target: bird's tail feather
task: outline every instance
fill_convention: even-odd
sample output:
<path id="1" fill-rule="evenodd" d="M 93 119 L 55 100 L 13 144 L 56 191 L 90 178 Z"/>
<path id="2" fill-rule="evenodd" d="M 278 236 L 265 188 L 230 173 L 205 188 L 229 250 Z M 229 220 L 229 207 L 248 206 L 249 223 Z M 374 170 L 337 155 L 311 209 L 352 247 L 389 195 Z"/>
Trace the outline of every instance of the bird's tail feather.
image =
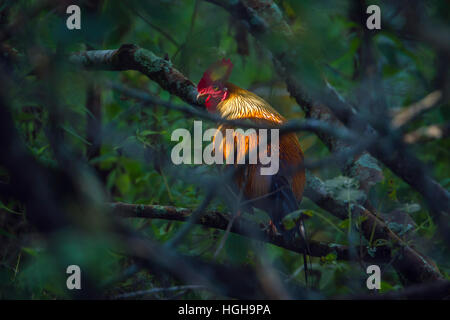
<path id="1" fill-rule="evenodd" d="M 305 250 L 303 253 L 304 262 L 305 278 L 305 282 L 307 286 L 308 284 L 308 274 L 312 269 L 311 260 L 309 259 L 310 268 L 308 268 L 308 261 L 307 256 L 309 255 L 310 257 L 311 253 L 308 241 L 306 229 L 303 217 L 302 218 L 301 216 L 298 230 L 305 246 Z"/>
<path id="2" fill-rule="evenodd" d="M 287 231 L 282 224 L 283 218 L 290 213 L 299 209 L 299 206 L 290 186 L 285 177 L 278 175 L 272 180 L 272 191 L 274 192 L 273 205 L 271 212 L 271 218 L 276 228 L 283 233 L 284 239 L 289 242 L 293 241 L 298 234 L 299 234 L 303 242 L 305 249 L 303 253 L 305 280 L 306 285 L 308 285 L 308 277 L 309 271 L 313 268 L 308 268 L 308 260 L 307 256 L 310 255 L 310 250 L 308 242 L 307 234 L 303 217 L 300 217 L 295 227 Z M 311 267 L 311 263 L 309 260 L 310 266 Z"/>

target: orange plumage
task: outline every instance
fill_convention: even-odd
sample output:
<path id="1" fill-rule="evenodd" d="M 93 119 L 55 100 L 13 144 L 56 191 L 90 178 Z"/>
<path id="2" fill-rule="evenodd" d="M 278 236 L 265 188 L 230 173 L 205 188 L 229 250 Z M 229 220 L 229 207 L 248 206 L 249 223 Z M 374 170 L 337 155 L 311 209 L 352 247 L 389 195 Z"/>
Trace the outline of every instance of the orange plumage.
<path id="1" fill-rule="evenodd" d="M 248 119 L 260 125 L 280 125 L 284 123 L 285 119 L 263 99 L 253 93 L 238 87 L 230 83 L 225 83 L 228 90 L 228 97 L 217 105 L 216 110 L 222 117 L 229 120 Z M 246 170 L 236 178 L 239 186 L 245 188 L 244 193 L 245 197 L 249 199 L 260 198 L 270 193 L 270 176 L 260 175 L 259 164 L 246 164 Z M 303 161 L 303 153 L 301 149 L 299 141 L 295 133 L 284 134 L 280 137 L 279 146 L 280 172 L 298 167 Z M 305 185 L 305 173 L 304 169 L 300 169 L 294 174 L 288 175 L 289 180 L 293 192 L 297 201 L 301 201 Z M 251 148 L 256 146 L 249 146 L 249 137 L 242 137 L 246 143 L 242 144 L 236 143 L 232 146 L 227 146 L 225 141 L 221 142 L 225 159 L 228 155 L 227 149 L 235 148 L 234 154 L 247 154 Z M 218 128 L 225 138 L 225 130 L 232 127 L 227 125 L 223 125 Z M 264 201 L 256 201 L 254 206 L 266 208 Z M 245 147 L 244 151 L 236 149 Z M 240 138 L 236 133 L 236 141 Z"/>
<path id="2" fill-rule="evenodd" d="M 279 142 L 279 172 L 272 176 L 262 175 L 260 171 L 261 164 L 246 164 L 236 177 L 238 188 L 243 189 L 246 199 L 253 200 L 252 205 L 266 210 L 277 228 L 280 228 L 280 223 L 283 217 L 289 213 L 298 209 L 298 202 L 301 201 L 305 185 L 305 169 L 298 169 L 303 161 L 303 154 L 297 136 L 293 133 L 281 135 Z M 259 125 L 265 125 L 269 127 L 278 126 L 284 123 L 285 119 L 262 98 L 227 81 L 230 75 L 233 66 L 230 60 L 224 60 L 217 62 L 207 69 L 197 87 L 199 93 L 198 98 L 203 98 L 203 103 L 209 112 L 215 113 L 228 120 L 247 119 Z M 215 148 L 221 148 L 226 159 L 232 150 L 238 155 L 244 156 L 259 144 L 260 138 L 252 139 L 240 133 L 235 131 L 235 139 L 227 141 L 233 145 L 227 145 L 226 138 Z M 225 130 L 231 127 L 228 125 L 222 125 L 217 130 L 226 136 Z M 245 139 L 245 143 L 238 143 L 239 139 Z M 282 192 L 278 192 L 274 187 L 280 187 Z M 271 194 L 275 194 L 279 198 L 274 198 Z M 270 152 L 270 144 L 266 151 Z M 271 208 L 276 201 L 275 208 Z M 235 159 L 236 163 L 240 159 Z"/>
<path id="3" fill-rule="evenodd" d="M 304 157 L 299 141 L 295 133 L 284 134 L 279 137 L 278 150 L 270 150 L 271 144 L 267 144 L 267 152 L 278 152 L 279 168 L 278 172 L 272 175 L 262 175 L 260 170 L 263 165 L 259 162 L 255 164 L 250 164 L 246 162 L 239 162 L 239 156 L 244 157 L 257 147 L 261 146 L 259 135 L 254 138 L 246 136 L 245 132 L 234 130 L 234 139 L 226 139 L 216 142 L 215 150 L 222 149 L 225 160 L 231 152 L 234 156 L 234 164 L 243 163 L 237 172 L 235 179 L 237 185 L 252 206 L 259 208 L 267 212 L 271 218 L 271 225 L 275 227 L 275 231 L 282 232 L 286 239 L 292 240 L 298 232 L 304 241 L 306 252 L 309 252 L 304 225 L 303 216 L 298 222 L 295 229 L 285 231 L 281 220 L 288 214 L 299 209 L 299 202 L 301 201 L 305 185 L 305 170 L 301 167 Z M 256 124 L 269 127 L 279 126 L 285 122 L 285 118 L 282 116 L 263 99 L 255 94 L 228 82 L 229 77 L 233 66 L 230 61 L 225 59 L 212 65 L 204 74 L 197 87 L 199 93 L 197 99 L 204 104 L 209 112 L 219 114 L 222 118 L 230 120 L 242 120 L 247 119 Z M 227 123 L 218 128 L 216 135 L 220 132 L 222 137 L 226 137 L 226 129 L 231 128 Z M 307 273 L 306 253 L 304 257 L 305 278 Z"/>

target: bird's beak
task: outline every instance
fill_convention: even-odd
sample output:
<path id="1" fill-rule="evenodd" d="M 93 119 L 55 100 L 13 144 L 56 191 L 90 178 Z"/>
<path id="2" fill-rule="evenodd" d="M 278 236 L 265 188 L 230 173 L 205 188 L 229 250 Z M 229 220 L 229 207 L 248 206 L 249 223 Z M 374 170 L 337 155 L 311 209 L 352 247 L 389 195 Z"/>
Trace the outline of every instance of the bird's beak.
<path id="1" fill-rule="evenodd" d="M 200 92 L 197 96 L 197 101 L 200 105 L 204 105 L 204 104 L 206 100 L 208 95 L 206 94 L 201 94 Z"/>

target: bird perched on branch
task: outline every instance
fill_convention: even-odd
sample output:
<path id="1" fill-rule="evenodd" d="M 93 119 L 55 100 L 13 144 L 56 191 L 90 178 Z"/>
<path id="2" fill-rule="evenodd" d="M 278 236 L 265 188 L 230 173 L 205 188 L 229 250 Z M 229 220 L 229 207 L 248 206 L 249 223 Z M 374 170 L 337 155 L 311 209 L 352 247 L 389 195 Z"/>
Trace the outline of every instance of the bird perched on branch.
<path id="1" fill-rule="evenodd" d="M 260 163 L 252 164 L 241 164 L 236 173 L 235 179 L 237 187 L 242 191 L 246 199 L 255 207 L 267 212 L 271 219 L 269 226 L 273 232 L 284 234 L 285 238 L 290 240 L 298 234 L 303 239 L 307 254 L 309 252 L 302 215 L 298 220 L 294 229 L 286 230 L 282 222 L 283 218 L 290 213 L 299 210 L 299 205 L 301 201 L 305 185 L 305 169 L 301 167 L 304 157 L 299 141 L 295 133 L 287 133 L 280 136 L 278 150 L 271 150 L 271 145 L 267 145 L 267 153 L 278 151 L 279 168 L 278 172 L 272 175 L 262 175 L 260 168 L 265 165 Z M 272 107 L 263 99 L 255 94 L 228 82 L 233 66 L 230 60 L 224 59 L 210 66 L 204 73 L 197 87 L 198 93 L 197 100 L 206 107 L 209 112 L 215 113 L 228 120 L 241 120 L 245 119 L 261 126 L 273 127 L 282 125 L 286 120 Z M 234 140 L 230 143 L 224 139 L 219 141 L 215 148 L 221 148 L 225 159 L 230 153 L 246 155 L 262 141 L 258 134 L 256 141 L 247 136 L 241 137 L 242 133 L 234 131 Z M 226 135 L 226 129 L 233 128 L 227 124 L 222 124 L 216 132 L 221 132 L 224 138 Z M 307 280 L 307 265 L 306 254 L 304 254 L 305 277 Z M 242 163 L 235 159 L 235 164 Z"/>

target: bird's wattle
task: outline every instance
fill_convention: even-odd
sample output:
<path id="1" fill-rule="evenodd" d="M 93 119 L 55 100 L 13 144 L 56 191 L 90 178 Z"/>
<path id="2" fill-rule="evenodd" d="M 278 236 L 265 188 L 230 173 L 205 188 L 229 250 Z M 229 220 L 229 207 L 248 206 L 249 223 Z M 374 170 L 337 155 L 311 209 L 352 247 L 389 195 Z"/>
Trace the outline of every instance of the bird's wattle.
<path id="1" fill-rule="evenodd" d="M 211 94 L 210 96 L 209 94 L 206 99 L 204 104 L 208 111 L 213 112 L 216 110 L 217 102 L 217 98 L 212 98 Z"/>

